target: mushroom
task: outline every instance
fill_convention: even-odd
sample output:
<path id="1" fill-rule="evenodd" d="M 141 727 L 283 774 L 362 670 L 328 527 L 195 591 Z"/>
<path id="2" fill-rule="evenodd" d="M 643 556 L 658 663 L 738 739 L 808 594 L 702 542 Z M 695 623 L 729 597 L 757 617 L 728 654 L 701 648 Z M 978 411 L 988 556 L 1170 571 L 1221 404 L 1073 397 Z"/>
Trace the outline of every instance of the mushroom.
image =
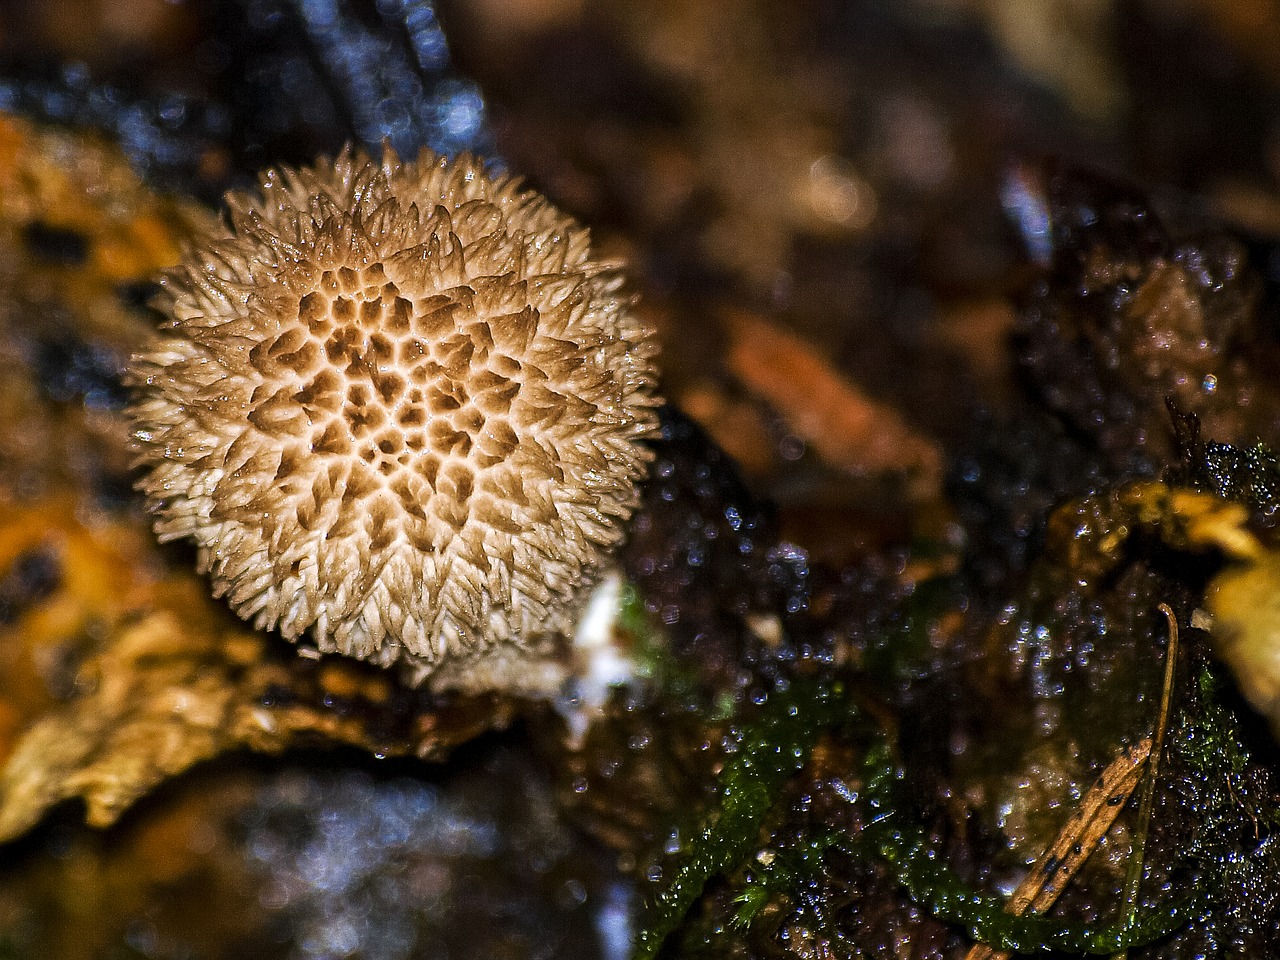
<path id="1" fill-rule="evenodd" d="M 492 174 L 473 156 L 450 160 L 427 151 L 405 163 L 386 147 L 381 162 L 348 147 L 334 162 L 268 171 L 255 192 L 230 193 L 226 225 L 199 239 L 162 281 L 163 333 L 130 363 L 134 434 L 143 490 L 160 540 L 192 540 L 200 569 L 241 617 L 319 650 L 408 667 L 412 681 L 471 690 L 549 691 L 563 677 L 559 662 L 593 585 L 602 581 L 637 502 L 637 487 L 652 456 L 644 441 L 657 431 L 654 338 L 633 311 L 617 264 L 591 258 L 589 231 L 508 174 Z"/>

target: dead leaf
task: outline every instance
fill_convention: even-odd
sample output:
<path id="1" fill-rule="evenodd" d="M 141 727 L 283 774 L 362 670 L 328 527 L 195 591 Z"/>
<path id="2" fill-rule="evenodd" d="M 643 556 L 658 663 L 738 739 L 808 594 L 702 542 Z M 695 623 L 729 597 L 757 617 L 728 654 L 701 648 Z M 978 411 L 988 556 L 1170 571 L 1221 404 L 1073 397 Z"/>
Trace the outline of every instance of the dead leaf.
<path id="1" fill-rule="evenodd" d="M 911 428 L 894 409 L 869 397 L 831 366 L 811 344 L 767 321 L 743 312 L 727 312 L 723 318 L 730 340 L 727 358 L 732 371 L 746 387 L 774 407 L 815 453 L 832 466 L 858 476 L 877 473 L 905 474 L 911 480 L 912 494 L 919 499 L 933 499 L 941 495 L 942 455 L 934 443 Z"/>
<path id="2" fill-rule="evenodd" d="M 25 543 L 56 543 L 60 565 L 59 586 L 0 632 L 0 649 L 26 651 L 5 667 L 3 694 L 25 714 L 35 709 L 0 769 L 0 841 L 12 839 L 33 826 L 52 805 L 77 796 L 85 801 L 89 824 L 106 827 L 156 784 L 222 752 L 246 748 L 273 754 L 306 743 L 347 743 L 380 755 L 439 756 L 456 744 L 511 720 L 515 705 L 495 697 L 438 699 L 425 692 L 402 690 L 387 672 L 344 660 L 305 661 L 267 635 L 249 630 L 209 597 L 206 584 L 194 576 L 165 572 L 158 557 L 139 546 L 126 564 L 115 546 L 139 542 L 146 533 L 119 523 L 83 526 L 65 502 L 8 511 L 0 520 L 0 582 L 10 575 Z M 41 660 L 67 659 L 78 661 L 66 700 L 58 703 Z M 17 696 L 15 687 L 33 685 L 40 695 Z"/>

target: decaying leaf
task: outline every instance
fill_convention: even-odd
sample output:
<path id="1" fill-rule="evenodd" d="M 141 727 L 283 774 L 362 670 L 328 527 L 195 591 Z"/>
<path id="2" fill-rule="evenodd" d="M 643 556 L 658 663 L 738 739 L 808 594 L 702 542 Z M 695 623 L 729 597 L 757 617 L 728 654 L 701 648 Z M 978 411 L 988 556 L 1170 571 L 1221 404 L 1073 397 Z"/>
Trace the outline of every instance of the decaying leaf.
<path id="1" fill-rule="evenodd" d="M 67 299 L 82 302 L 114 293 L 113 284 L 149 278 L 155 269 L 177 261 L 182 234 L 193 227 L 211 225 L 212 215 L 193 202 L 162 196 L 146 187 L 115 146 L 89 135 L 38 127 L 9 113 L 0 115 L 0 225 L 4 232 L 25 233 L 24 244 L 34 248 L 52 270 L 62 266 L 67 277 L 75 280 L 76 288 L 62 293 Z M 120 323 L 118 313 L 110 319 Z"/>
<path id="2" fill-rule="evenodd" d="M 1273 728 L 1280 737 L 1280 554 L 1269 551 L 1254 562 L 1230 568 L 1214 579 L 1206 592 L 1206 605 L 1213 618 L 1212 631 L 1220 654 L 1231 666 L 1245 698 L 1258 710 L 1270 719 Z"/>
<path id="3" fill-rule="evenodd" d="M 154 329 L 154 319 L 145 308 L 157 272 L 175 262 L 184 236 L 212 220 L 212 214 L 190 201 L 165 197 L 146 187 L 115 146 L 99 137 L 39 126 L 7 114 L 0 116 L 0 313 L 0 498 L 10 502 L 69 488 L 92 493 L 106 486 L 124 487 L 129 458 L 126 426 L 116 412 L 125 400 L 117 369 Z"/>
<path id="4" fill-rule="evenodd" d="M 84 799 L 90 824 L 105 827 L 158 782 L 225 751 L 244 748 L 273 753 L 308 742 L 349 743 L 379 754 L 437 755 L 480 731 L 509 722 L 513 706 L 490 696 L 437 702 L 427 695 L 399 690 L 388 674 L 343 661 L 309 662 L 276 648 L 269 636 L 247 630 L 209 597 L 206 585 L 192 575 L 167 573 L 153 550 L 150 564 L 138 560 L 148 553 L 144 532 L 116 521 L 88 527 L 66 502 L 41 504 L 0 515 L 0 584 L 15 576 L 23 558 L 43 549 L 58 566 L 57 587 L 0 629 L 0 648 L 9 653 L 0 694 L 30 720 L 9 749 L 0 776 L 0 842 L 30 829 L 51 805 L 72 797 Z"/>
<path id="5" fill-rule="evenodd" d="M 930 440 L 909 426 L 896 411 L 866 395 L 825 361 L 811 345 L 759 317 L 735 311 L 724 316 L 730 340 L 728 359 L 732 371 L 747 387 L 777 409 L 801 438 L 832 466 L 858 476 L 874 473 L 904 474 L 911 478 L 914 495 L 922 500 L 937 496 L 941 485 L 942 463 L 940 450 Z"/>
<path id="6" fill-rule="evenodd" d="M 1122 560 L 1122 549 L 1130 537 L 1140 529 L 1149 530 L 1174 549 L 1193 551 L 1219 550 L 1232 558 L 1253 559 L 1261 557 L 1264 549 L 1245 525 L 1249 513 L 1243 506 L 1197 490 L 1175 488 L 1158 482 L 1140 482 L 1116 488 L 1104 496 L 1083 498 L 1064 505 L 1049 518 L 1047 534 L 1049 547 L 1064 554 L 1065 567 L 1082 579 L 1098 579 Z"/>
<path id="7" fill-rule="evenodd" d="M 1244 505 L 1198 491 L 1171 487 L 1160 483 L 1139 483 L 1118 488 L 1105 497 L 1080 499 L 1059 509 L 1049 521 L 1049 545 L 1064 554 L 1067 567 L 1083 580 L 1097 580 L 1119 563 L 1127 540 L 1143 529 L 1174 550 L 1218 554 L 1233 562 L 1209 581 L 1204 600 L 1217 654 L 1229 665 L 1245 698 L 1268 719 L 1280 736 L 1280 551 L 1265 545 L 1246 525 L 1250 515 Z"/>

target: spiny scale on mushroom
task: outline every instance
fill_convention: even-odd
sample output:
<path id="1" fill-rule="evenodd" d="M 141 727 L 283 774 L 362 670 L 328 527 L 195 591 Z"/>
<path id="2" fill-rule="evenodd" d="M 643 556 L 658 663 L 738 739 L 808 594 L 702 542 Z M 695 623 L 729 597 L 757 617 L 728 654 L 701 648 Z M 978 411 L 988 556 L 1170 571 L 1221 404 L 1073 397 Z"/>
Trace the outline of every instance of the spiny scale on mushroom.
<path id="1" fill-rule="evenodd" d="M 649 456 L 642 441 L 656 431 L 653 339 L 633 313 L 616 266 L 591 259 L 587 231 L 509 175 L 491 176 L 470 156 L 450 161 L 425 151 L 415 163 L 401 163 L 389 149 L 379 163 L 354 150 L 312 168 L 271 170 L 256 194 L 229 194 L 229 227 L 199 242 L 164 280 L 160 304 L 170 321 L 152 349 L 132 360 L 133 417 L 145 492 L 161 539 L 191 538 L 217 592 L 241 615 L 296 640 L 308 631 L 315 646 L 389 664 L 402 657 L 427 675 L 444 666 L 477 663 L 450 680 L 466 686 L 509 684 L 520 663 L 568 631 L 601 565 L 620 540 Z"/>

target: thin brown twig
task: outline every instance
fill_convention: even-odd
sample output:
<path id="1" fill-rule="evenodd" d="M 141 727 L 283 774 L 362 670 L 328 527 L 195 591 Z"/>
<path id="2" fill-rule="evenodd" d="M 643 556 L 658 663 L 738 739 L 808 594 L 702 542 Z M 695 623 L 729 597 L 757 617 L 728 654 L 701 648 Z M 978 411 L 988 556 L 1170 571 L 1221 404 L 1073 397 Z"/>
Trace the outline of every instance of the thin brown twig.
<path id="1" fill-rule="evenodd" d="M 1164 677 L 1159 711 L 1153 738 L 1153 743 L 1143 781 L 1139 804 L 1137 822 L 1125 884 L 1124 919 L 1126 925 L 1132 924 L 1137 913 L 1139 890 L 1144 871 L 1145 850 L 1154 804 L 1154 796 L 1171 703 L 1179 645 L 1179 630 L 1176 616 L 1168 604 L 1162 603 L 1157 608 L 1165 616 L 1168 626 L 1168 642 L 1166 652 Z M 1113 960 L 1126 960 L 1127 950 L 1115 954 Z"/>
<path id="2" fill-rule="evenodd" d="M 1105 835 L 1138 784 L 1143 766 L 1152 750 L 1152 740 L 1148 737 L 1132 747 L 1110 764 L 1081 801 L 1072 817 L 1062 829 L 1054 843 L 1043 853 L 1011 896 L 1005 908 L 1007 912 L 1020 916 L 1028 912 L 1043 913 L 1051 907 Z M 968 951 L 964 960 L 1010 960 L 1010 952 L 996 949 L 984 944 L 977 944 Z"/>

